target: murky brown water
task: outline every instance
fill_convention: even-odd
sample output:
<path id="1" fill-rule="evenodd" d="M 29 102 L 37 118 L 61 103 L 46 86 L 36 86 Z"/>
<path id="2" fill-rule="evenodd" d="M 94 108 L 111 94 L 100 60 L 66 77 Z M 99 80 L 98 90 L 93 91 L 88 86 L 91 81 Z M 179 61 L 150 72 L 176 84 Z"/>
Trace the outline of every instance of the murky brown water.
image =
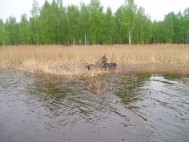
<path id="1" fill-rule="evenodd" d="M 20 72 L 8 71 L 0 71 L 0 142 L 85 142 L 121 142 L 125 141 L 132 142 L 149 142 L 153 141 L 158 142 L 171 141 L 189 142 L 189 77 L 180 75 L 166 74 L 168 75 L 154 75 L 146 74 L 137 76 L 132 74 L 108 75 L 90 79 L 79 79 L 75 81 L 64 78 L 30 74 Z"/>

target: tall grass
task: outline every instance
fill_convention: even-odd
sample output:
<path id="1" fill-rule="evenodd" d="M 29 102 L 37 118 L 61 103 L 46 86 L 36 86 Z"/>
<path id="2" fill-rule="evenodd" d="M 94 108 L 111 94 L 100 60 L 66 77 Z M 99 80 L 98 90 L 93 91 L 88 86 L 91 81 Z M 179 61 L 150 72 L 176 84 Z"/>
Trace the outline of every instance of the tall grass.
<path id="1" fill-rule="evenodd" d="M 189 45 L 160 44 L 161 45 L 131 45 L 133 46 L 125 45 L 101 46 L 102 45 L 88 46 L 60 46 L 56 45 L 50 46 L 12 46 L 0 47 L 0 66 L 11 66 L 15 65 L 17 68 L 30 71 L 39 71 L 51 73 L 70 75 L 85 75 L 89 72 L 85 68 L 85 64 L 90 63 L 94 63 L 101 58 L 103 53 L 107 53 L 108 62 L 117 62 L 119 70 L 121 66 L 134 65 L 146 65 L 151 64 L 176 65 L 185 65 L 189 64 Z M 90 75 L 94 75 L 103 72 L 99 70 L 90 71 Z"/>

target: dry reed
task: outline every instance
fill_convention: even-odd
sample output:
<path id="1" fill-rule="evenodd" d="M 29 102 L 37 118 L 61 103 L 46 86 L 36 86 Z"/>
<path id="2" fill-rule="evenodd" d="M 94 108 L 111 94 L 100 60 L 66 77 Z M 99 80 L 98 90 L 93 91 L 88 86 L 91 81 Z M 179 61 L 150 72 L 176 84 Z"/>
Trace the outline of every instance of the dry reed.
<path id="1" fill-rule="evenodd" d="M 84 66 L 88 63 L 94 63 L 101 57 L 103 53 L 107 53 L 108 62 L 116 62 L 118 65 L 118 71 L 120 71 L 125 67 L 129 65 L 162 65 L 183 65 L 185 66 L 189 64 L 189 45 L 160 44 L 158 45 L 131 45 L 133 46 L 125 45 L 121 45 L 105 46 L 101 45 L 89 46 L 60 46 L 56 45 L 50 46 L 12 46 L 0 47 L 0 66 L 12 66 L 19 69 L 29 71 L 34 71 L 32 72 L 39 71 L 49 73 L 57 74 L 70 75 L 70 76 L 74 75 L 87 76 L 85 75 L 95 76 L 96 74 L 103 73 L 103 71 L 97 70 L 93 70 L 89 72 Z"/>

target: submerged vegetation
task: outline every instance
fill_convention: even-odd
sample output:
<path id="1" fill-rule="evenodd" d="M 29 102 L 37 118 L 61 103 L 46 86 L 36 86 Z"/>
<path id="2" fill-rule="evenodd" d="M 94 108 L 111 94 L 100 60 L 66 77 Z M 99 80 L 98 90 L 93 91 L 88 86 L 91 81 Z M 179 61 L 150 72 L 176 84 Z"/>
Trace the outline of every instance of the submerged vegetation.
<path id="1" fill-rule="evenodd" d="M 0 48 L 0 65 L 3 67 L 14 67 L 18 69 L 34 72 L 39 71 L 48 73 L 72 76 L 74 75 L 79 76 L 93 76 L 109 71 L 103 71 L 99 69 L 96 69 L 88 71 L 86 67 L 87 64 L 95 63 L 97 61 L 102 57 L 103 53 L 106 53 L 108 62 L 113 62 L 117 63 L 117 68 L 115 72 L 133 71 L 152 72 L 161 72 L 165 71 L 180 72 L 184 71 L 185 72 L 189 71 L 188 65 L 189 63 L 189 46 L 187 45 L 159 44 L 161 45 L 131 45 L 133 46 L 126 45 L 122 45 L 104 46 L 100 45 L 92 46 L 61 46 L 57 45 L 51 46 L 8 46 Z"/>
<path id="2" fill-rule="evenodd" d="M 21 16 L 21 21 L 17 22 L 14 17 L 9 17 L 5 22 L 0 19 L 0 45 L 47 45 L 51 44 L 62 45 L 82 45 L 105 44 L 135 44 L 158 43 L 189 43 L 189 8 L 187 8 L 182 12 L 177 13 L 171 12 L 166 15 L 163 21 L 152 21 L 143 8 L 136 5 L 133 0 L 126 0 L 114 13 L 111 8 L 104 9 L 99 0 L 91 0 L 89 4 L 82 3 L 78 6 L 74 5 L 64 6 L 61 0 L 52 0 L 52 4 L 46 0 L 42 7 L 38 6 L 37 0 L 33 0 L 31 15 L 29 18 L 25 14 Z"/>

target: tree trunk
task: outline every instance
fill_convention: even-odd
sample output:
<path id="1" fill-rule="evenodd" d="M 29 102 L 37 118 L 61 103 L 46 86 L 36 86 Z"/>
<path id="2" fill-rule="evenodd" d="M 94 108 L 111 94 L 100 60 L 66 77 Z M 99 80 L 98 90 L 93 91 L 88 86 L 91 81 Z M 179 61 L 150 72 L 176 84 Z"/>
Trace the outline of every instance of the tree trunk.
<path id="1" fill-rule="evenodd" d="M 85 46 L 87 43 L 87 37 L 85 33 Z"/>
<path id="2" fill-rule="evenodd" d="M 129 30 L 129 45 L 131 45 L 132 44 L 131 33 Z"/>
<path id="3" fill-rule="evenodd" d="M 38 45 L 38 32 L 36 30 L 36 37 L 37 47 Z"/>
<path id="4" fill-rule="evenodd" d="M 75 47 L 75 37 L 73 35 L 73 43 Z"/>

